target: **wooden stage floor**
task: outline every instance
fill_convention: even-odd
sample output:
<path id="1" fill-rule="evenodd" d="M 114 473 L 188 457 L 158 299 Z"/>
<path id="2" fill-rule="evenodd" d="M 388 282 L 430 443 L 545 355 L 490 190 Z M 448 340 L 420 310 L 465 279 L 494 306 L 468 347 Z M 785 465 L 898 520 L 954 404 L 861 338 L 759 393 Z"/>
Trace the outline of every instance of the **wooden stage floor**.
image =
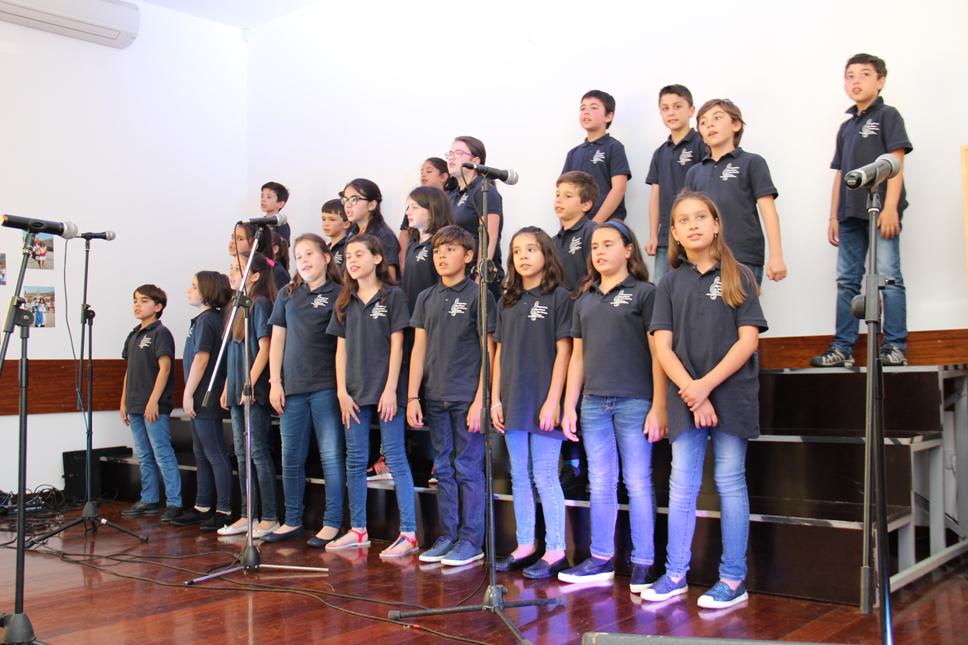
<path id="1" fill-rule="evenodd" d="M 86 536 L 80 528 L 71 529 L 64 540 L 53 538 L 45 550 L 28 553 L 25 609 L 40 640 L 53 644 L 326 643 L 346 644 L 468 642 L 509 643 L 512 639 L 497 617 L 479 612 L 422 620 L 419 626 L 461 638 L 449 639 L 430 632 L 368 617 L 385 619 L 388 609 L 449 606 L 463 600 L 480 601 L 486 570 L 480 565 L 457 571 L 419 563 L 415 556 L 396 562 L 382 562 L 377 555 L 384 543 L 375 542 L 369 549 L 331 554 L 309 549 L 302 542 L 266 545 L 260 549 L 264 563 L 330 567 L 329 575 L 266 572 L 185 588 L 182 582 L 237 555 L 245 538 L 222 538 L 191 528 L 163 527 L 153 518 L 125 521 L 121 524 L 150 536 L 146 545 L 107 527 Z M 629 593 L 625 576 L 604 587 L 571 587 L 554 582 L 525 581 L 519 574 L 499 574 L 499 583 L 508 586 L 508 599 L 561 596 L 566 604 L 560 608 L 512 610 L 508 613 L 534 643 L 577 643 L 587 631 L 841 643 L 880 643 L 876 618 L 860 614 L 856 608 L 755 594 L 746 604 L 720 613 L 697 609 L 695 601 L 704 588 L 692 587 L 688 596 L 656 606 L 645 604 Z M 893 595 L 896 643 L 962 644 L 968 629 L 968 567 L 964 558 Z M 15 554 L 12 547 L 0 550 L 0 613 L 13 609 Z M 122 504 L 105 504 L 103 515 L 118 522 Z M 0 533 L 3 543 L 11 534 Z"/>

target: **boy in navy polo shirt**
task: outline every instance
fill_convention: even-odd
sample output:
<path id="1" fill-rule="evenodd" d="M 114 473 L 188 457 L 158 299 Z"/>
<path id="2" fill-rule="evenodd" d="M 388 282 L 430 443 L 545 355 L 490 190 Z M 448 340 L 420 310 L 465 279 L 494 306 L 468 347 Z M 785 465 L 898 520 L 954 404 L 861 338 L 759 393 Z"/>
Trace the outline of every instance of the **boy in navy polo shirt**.
<path id="1" fill-rule="evenodd" d="M 818 367 L 853 366 L 852 349 L 858 337 L 858 321 L 851 313 L 851 300 L 860 292 L 869 242 L 866 203 L 868 192 L 864 190 L 848 191 L 842 179 L 843 173 L 872 162 L 881 154 L 894 154 L 903 166 L 904 158 L 913 148 L 907 135 L 902 117 L 896 109 L 885 104 L 880 94 L 886 81 L 887 70 L 884 60 L 872 55 L 862 53 L 849 58 L 845 70 L 845 91 L 854 104 L 847 112 L 851 115 L 838 130 L 835 153 L 831 166 L 835 171 L 828 231 L 829 243 L 838 248 L 837 275 L 836 330 L 833 342 L 825 353 L 812 359 L 811 364 Z M 892 281 L 883 290 L 884 315 L 883 338 L 880 353 L 881 364 L 893 366 L 906 364 L 906 295 L 900 264 L 899 245 L 900 221 L 907 204 L 902 172 L 878 188 L 882 201 L 882 209 L 878 219 L 877 272 Z"/>
<path id="2" fill-rule="evenodd" d="M 695 113 L 693 98 L 689 89 L 682 85 L 675 84 L 660 88 L 658 103 L 663 122 L 670 132 L 669 137 L 654 151 L 645 183 L 652 185 L 649 204 L 650 239 L 645 248 L 647 254 L 655 257 L 652 281 L 657 284 L 660 278 L 669 270 L 668 254 L 670 212 L 672 203 L 683 187 L 687 171 L 695 164 L 700 162 L 706 154 L 706 148 L 699 133 L 690 127 L 690 120 Z"/>
<path id="3" fill-rule="evenodd" d="M 279 182 L 269 181 L 261 186 L 260 205 L 261 209 L 265 216 L 269 216 L 278 215 L 289 199 L 289 192 L 287 188 Z M 290 225 L 287 223 L 277 227 L 270 227 L 274 230 L 289 243 L 291 235 Z M 272 256 L 271 252 L 266 255 Z"/>
<path id="4" fill-rule="evenodd" d="M 349 238 L 351 225 L 347 217 L 340 199 L 332 199 L 327 201 L 322 205 L 321 214 L 322 231 L 329 241 L 329 248 L 333 262 L 342 270 L 344 255 L 344 248 Z"/>
<path id="5" fill-rule="evenodd" d="M 484 518 L 481 512 L 484 502 L 484 438 L 481 433 L 482 373 L 478 314 L 479 286 L 466 277 L 466 268 L 474 259 L 475 240 L 471 234 L 458 225 L 448 225 L 432 237 L 434 262 L 441 281 L 418 295 L 411 321 L 415 334 L 409 379 L 407 414 L 409 424 L 417 429 L 424 426 L 424 420 L 419 399 L 422 382 L 426 400 L 426 419 L 435 453 L 435 474 L 438 480 L 438 506 L 443 533 L 430 549 L 422 553 L 419 560 L 453 566 L 463 565 L 483 558 Z M 492 355 L 496 305 L 488 291 L 487 314 L 488 352 Z"/>
<path id="6" fill-rule="evenodd" d="M 628 181 L 632 177 L 624 146 L 609 135 L 608 130 L 614 118 L 615 98 L 602 90 L 592 90 L 583 95 L 580 107 L 580 123 L 587 133 L 585 141 L 568 152 L 562 171 L 582 170 L 593 176 L 600 192 L 599 196 L 588 215 L 600 224 L 613 217 L 624 220 L 626 215 L 624 200 Z"/>
<path id="7" fill-rule="evenodd" d="M 133 294 L 133 312 L 139 323 L 128 335 L 122 355 L 127 364 L 120 406 L 120 412 L 123 422 L 131 427 L 141 474 L 141 496 L 139 502 L 121 512 L 124 517 L 135 517 L 160 513 L 158 474 L 160 470 L 164 484 L 167 508 L 161 518 L 163 522 L 171 522 L 181 511 L 181 484 L 177 461 L 171 444 L 169 422 L 172 405 L 174 341 L 171 333 L 159 320 L 167 303 L 167 297 L 164 291 L 151 283 L 137 287 Z"/>
<path id="8" fill-rule="evenodd" d="M 562 284 L 570 293 L 575 294 L 579 282 L 587 273 L 587 258 L 590 254 L 590 242 L 591 236 L 597 225 L 586 216 L 592 209 L 599 195 L 599 190 L 592 176 L 582 171 L 570 171 L 561 175 L 556 182 L 556 193 L 554 207 L 561 224 L 561 228 L 555 237 L 555 242 L 564 272 Z"/>
<path id="9" fill-rule="evenodd" d="M 723 225 L 725 240 L 737 259 L 751 269 L 758 283 L 762 282 L 765 262 L 767 278 L 778 281 L 786 277 L 787 269 L 783 258 L 779 219 L 774 202 L 778 195 L 765 160 L 761 156 L 744 151 L 739 145 L 745 126 L 740 108 L 728 99 L 711 99 L 698 110 L 697 120 L 698 128 L 709 151 L 700 164 L 694 165 L 686 174 L 684 187 L 708 195 L 716 204 L 724 220 Z M 765 259 L 763 231 L 758 218 L 762 217 L 769 248 L 769 258 Z"/>

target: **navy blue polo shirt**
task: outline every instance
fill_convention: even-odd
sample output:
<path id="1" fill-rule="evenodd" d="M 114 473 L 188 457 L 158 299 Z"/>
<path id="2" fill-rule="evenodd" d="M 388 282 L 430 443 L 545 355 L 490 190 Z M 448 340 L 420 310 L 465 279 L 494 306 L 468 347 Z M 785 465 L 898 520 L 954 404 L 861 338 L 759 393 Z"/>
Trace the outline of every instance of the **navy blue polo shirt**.
<path id="1" fill-rule="evenodd" d="M 284 290 L 279 292 L 268 324 L 286 329 L 286 340 L 283 358 L 283 381 L 285 394 L 298 394 L 336 388 L 335 361 L 336 339 L 326 333 L 336 302 L 342 287 L 334 282 L 327 282 L 312 291 L 306 283 L 302 283 L 289 294 Z"/>
<path id="2" fill-rule="evenodd" d="M 543 432 L 538 425 L 541 407 L 547 398 L 557 351 L 556 341 L 570 337 L 573 312 L 573 301 L 568 291 L 560 286 L 550 293 L 542 293 L 540 288 L 525 291 L 514 305 L 507 307 L 501 304 L 498 315 L 495 339 L 501 346 L 501 374 L 500 393 L 506 429 L 533 432 Z"/>
<path id="3" fill-rule="evenodd" d="M 327 328 L 327 333 L 346 339 L 346 389 L 357 405 L 377 405 L 386 385 L 389 368 L 391 334 L 405 329 L 409 323 L 409 313 L 405 295 L 400 288 L 383 285 L 387 290 L 385 294 L 377 292 L 369 302 L 363 303 L 357 294 L 352 297 L 346 309 L 344 322 L 340 322 L 334 314 Z M 397 396 L 397 405 L 404 406 L 406 401 L 407 381 L 406 377 L 398 379 Z"/>
<path id="4" fill-rule="evenodd" d="M 650 185 L 657 185 L 659 189 L 658 237 L 657 244 L 659 248 L 666 248 L 668 244 L 672 204 L 684 185 L 687 171 L 694 165 L 701 162 L 707 153 L 707 149 L 698 132 L 691 128 L 686 136 L 677 143 L 673 142 L 671 135 L 654 151 L 645 182 Z"/>
<path id="5" fill-rule="evenodd" d="M 402 282 L 402 287 L 407 297 L 408 306 L 410 311 L 414 311 L 418 295 L 424 290 L 437 284 L 438 277 L 433 258 L 433 246 L 429 237 L 425 242 L 420 242 L 419 239 L 411 240 L 408 244 Z"/>
<path id="6" fill-rule="evenodd" d="M 870 107 L 859 113 L 856 104 L 846 111 L 852 116 L 840 126 L 837 136 L 835 154 L 830 168 L 846 173 L 874 161 L 878 156 L 900 149 L 908 154 L 914 149 L 906 132 L 903 119 L 895 108 L 885 104 L 882 97 L 878 97 Z M 837 217 L 840 222 L 848 218 L 868 219 L 866 205 L 868 190 L 848 190 L 845 183 L 841 182 Z M 897 207 L 900 216 L 907 206 L 906 189 L 903 183 Z M 877 188 L 883 203 L 886 193 L 887 181 Z"/>
<path id="7" fill-rule="evenodd" d="M 725 240 L 738 261 L 760 267 L 765 264 L 764 236 L 756 203 L 757 199 L 767 196 L 777 197 L 778 193 L 773 183 L 767 163 L 761 156 L 737 148 L 715 161 L 708 153 L 701 162 L 688 170 L 685 179 L 685 187 L 705 193 L 716 203 L 721 216 Z"/>
<path id="8" fill-rule="evenodd" d="M 291 280 L 291 276 L 282 264 L 281 262 L 273 261 L 272 269 L 274 281 L 277 289 L 283 289 Z"/>
<path id="9" fill-rule="evenodd" d="M 216 362 L 221 345 L 223 326 L 223 312 L 219 310 L 207 309 L 192 319 L 183 352 L 183 375 L 187 381 L 194 358 L 197 353 L 209 352 L 209 359 L 203 376 L 194 393 L 194 406 L 197 418 L 206 419 L 223 419 L 223 412 L 218 401 L 225 383 L 226 371 L 225 360 L 221 363 L 217 373 L 215 371 Z M 213 374 L 217 375 L 212 388 L 212 395 L 207 408 L 203 408 L 202 403 Z"/>
<path id="10" fill-rule="evenodd" d="M 227 349 L 227 371 L 226 382 L 227 404 L 232 405 L 239 405 L 245 380 L 246 362 L 246 354 L 244 348 L 244 339 L 236 340 L 232 336 Z M 259 296 L 253 300 L 248 319 L 249 335 L 248 361 L 250 368 L 259 350 L 258 340 L 271 337 L 271 327 L 268 322 L 274 307 L 266 297 Z M 268 405 L 269 381 L 269 369 L 267 363 L 259 378 L 253 385 L 254 401 L 260 405 Z M 236 315 L 242 316 L 241 311 Z"/>
<path id="11" fill-rule="evenodd" d="M 483 206 L 482 188 L 484 179 L 479 175 L 462 190 L 458 187 L 447 193 L 451 203 L 454 223 L 460 226 L 472 234 L 476 245 L 478 240 L 478 228 Z M 493 260 L 497 269 L 499 277 L 504 275 L 502 263 L 501 236 L 503 229 L 503 200 L 494 182 L 490 182 L 488 190 L 488 202 L 487 207 L 488 213 L 493 213 L 500 216 L 499 230 L 495 253 Z M 477 257 L 475 252 L 475 263 Z"/>
<path id="12" fill-rule="evenodd" d="M 592 220 L 584 216 L 568 229 L 561 228 L 555 237 L 556 247 L 564 270 L 563 285 L 569 292 L 576 293 L 578 284 L 587 274 L 587 260 L 591 252 L 591 237 L 598 225 Z"/>
<path id="13" fill-rule="evenodd" d="M 691 377 L 695 379 L 704 376 L 720 362 L 739 337 L 738 328 L 744 326 L 757 327 L 762 332 L 768 329 L 756 292 L 756 285 L 750 276 L 742 275 L 746 296 L 745 302 L 735 309 L 728 306 L 721 297 L 721 277 L 719 264 L 701 275 L 695 265 L 684 263 L 664 276 L 657 288 L 650 331 L 671 330 L 673 334 L 673 350 Z M 710 399 L 718 418 L 717 430 L 739 437 L 752 438 L 759 435 L 758 378 L 758 352 L 754 354 L 742 367 L 711 392 Z M 670 441 L 693 424 L 693 415 L 677 393 L 678 388 L 670 383 L 667 398 Z"/>
<path id="14" fill-rule="evenodd" d="M 607 293 L 602 292 L 598 282 L 578 298 L 574 306 L 572 337 L 583 340 L 584 374 L 584 394 L 644 399 L 651 400 L 653 395 L 651 353 L 648 345 L 647 332 L 652 313 L 655 287 L 652 283 L 639 281 L 630 275 Z"/>
<path id="15" fill-rule="evenodd" d="M 365 233 L 373 236 L 379 239 L 383 248 L 384 254 L 384 261 L 388 267 L 396 267 L 399 273 L 399 264 L 400 246 L 398 238 L 384 222 L 378 224 L 371 221 Z"/>
<path id="16" fill-rule="evenodd" d="M 167 356 L 174 362 L 175 347 L 172 333 L 158 319 L 143 329 L 140 324 L 133 329 L 126 338 L 121 357 L 127 361 L 126 371 L 125 402 L 126 411 L 130 414 L 144 414 L 145 408 L 153 390 L 159 371 L 158 359 L 163 356 Z M 174 381 L 173 371 L 170 370 L 167 382 L 158 402 L 159 414 L 170 414 L 172 409 L 172 393 Z"/>
<path id="17" fill-rule="evenodd" d="M 426 331 L 427 341 L 425 360 L 424 393 L 427 400 L 452 402 L 470 402 L 474 400 L 478 388 L 481 366 L 481 349 L 479 333 L 479 285 L 469 279 L 465 279 L 450 288 L 440 283 L 425 290 L 418 296 L 410 324 L 415 328 L 421 328 Z M 487 291 L 487 332 L 492 333 L 495 327 L 496 307 L 493 296 Z"/>
<path id="18" fill-rule="evenodd" d="M 341 273 L 344 265 L 345 251 L 345 246 L 352 237 L 352 233 L 348 231 L 340 240 L 330 245 L 331 261 L 335 262 Z"/>
<path id="19" fill-rule="evenodd" d="M 632 175 L 623 144 L 609 134 L 594 141 L 585 141 L 568 152 L 561 174 L 577 170 L 586 172 L 594 178 L 600 193 L 591 211 L 587 214 L 589 218 L 593 218 L 600 208 L 605 198 L 612 187 L 612 177 L 622 175 L 631 179 Z M 611 217 L 624 220 L 626 216 L 624 197 Z"/>

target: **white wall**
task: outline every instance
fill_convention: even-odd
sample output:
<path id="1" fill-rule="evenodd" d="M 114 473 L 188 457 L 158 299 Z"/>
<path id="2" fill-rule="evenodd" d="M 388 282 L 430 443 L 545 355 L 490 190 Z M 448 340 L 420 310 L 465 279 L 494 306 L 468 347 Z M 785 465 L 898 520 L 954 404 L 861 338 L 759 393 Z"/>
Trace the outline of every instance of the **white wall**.
<path id="1" fill-rule="evenodd" d="M 658 87 L 674 81 L 688 85 L 699 103 L 711 97 L 730 97 L 742 107 L 748 124 L 742 146 L 767 158 L 780 193 L 778 203 L 790 278 L 764 287 L 764 305 L 773 336 L 833 333 L 835 250 L 826 243 L 834 134 L 850 103 L 841 89 L 845 59 L 858 51 L 869 51 L 887 59 L 889 75 L 884 97 L 902 111 L 915 149 L 906 168 L 910 202 L 902 244 L 911 330 L 957 328 L 968 324 L 958 150 L 968 139 L 968 124 L 956 114 L 968 101 L 968 89 L 958 72 L 968 66 L 962 28 L 968 19 L 968 5 L 957 0 L 916 5 L 908 2 L 709 2 L 681 3 L 489 2 L 486 13 L 475 3 L 425 4 L 363 0 L 351 3 L 317 3 L 252 32 L 249 52 L 249 184 L 272 177 L 287 183 L 293 195 L 287 210 L 296 232 L 317 227 L 319 206 L 354 176 L 367 176 L 382 186 L 390 225 L 396 226 L 422 159 L 445 152 L 456 134 L 475 134 L 487 144 L 489 163 L 516 168 L 523 178 L 516 187 L 502 187 L 508 234 L 527 223 L 558 230 L 551 206 L 556 178 L 567 150 L 582 140 L 576 109 L 584 90 L 604 88 L 618 99 L 613 134 L 626 145 L 634 175 L 627 200 L 631 222 L 645 243 L 648 188 L 643 183 L 652 151 L 667 136 L 656 109 Z M 609 10 L 600 20 L 594 13 L 599 7 Z M 481 79 L 481 62 L 490 63 Z"/>
<path id="2" fill-rule="evenodd" d="M 0 22 L 0 75 L 5 85 L 0 107 L 4 149 L 0 155 L 0 212 L 77 223 L 82 230 L 115 230 L 119 238 L 114 242 L 93 241 L 90 301 L 97 313 L 93 344 L 95 358 L 119 358 L 124 337 L 136 322 L 130 313 L 131 291 L 140 284 L 153 281 L 167 290 L 171 302 L 163 318 L 181 343 L 191 314 L 184 293 L 194 270 L 227 267 L 226 243 L 233 223 L 255 199 L 245 184 L 245 47 L 240 31 L 142 3 L 141 33 L 129 49 L 117 50 Z M 70 241 L 65 312 L 63 278 L 64 240 L 56 240 L 56 271 L 28 270 L 26 284 L 56 286 L 58 310 L 55 328 L 31 330 L 30 358 L 71 358 L 65 316 L 69 316 L 77 343 L 84 242 Z M 33 415 L 29 422 L 28 486 L 47 483 L 62 487 L 61 452 L 84 448 L 84 424 L 79 414 Z M 17 416 L 0 417 L 0 489 L 9 490 L 16 486 Z M 95 446 L 130 444 L 130 434 L 113 411 L 95 414 Z M 1 229 L 0 252 L 7 253 L 9 284 L 0 290 L 4 316 L 19 263 L 20 239 L 18 231 Z M 7 359 L 19 358 L 19 344 L 14 337 Z M 0 396 L 16 397 L 15 389 Z"/>

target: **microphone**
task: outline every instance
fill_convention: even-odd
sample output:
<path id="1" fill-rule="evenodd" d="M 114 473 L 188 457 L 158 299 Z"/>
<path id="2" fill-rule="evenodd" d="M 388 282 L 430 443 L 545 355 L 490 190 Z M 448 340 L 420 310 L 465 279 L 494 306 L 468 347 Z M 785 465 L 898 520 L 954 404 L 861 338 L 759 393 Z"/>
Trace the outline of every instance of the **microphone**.
<path id="1" fill-rule="evenodd" d="M 48 233 L 60 236 L 66 239 L 74 238 L 78 232 L 77 226 L 72 222 L 56 222 L 44 220 L 21 217 L 6 214 L 2 216 L 2 226 L 37 233 Z"/>
<path id="2" fill-rule="evenodd" d="M 247 220 L 243 220 L 244 223 L 256 226 L 263 226 L 268 225 L 280 227 L 287 223 L 287 217 L 283 214 L 280 213 L 275 215 L 252 218 Z"/>
<path id="3" fill-rule="evenodd" d="M 91 232 L 81 233 L 78 237 L 86 240 L 101 239 L 108 241 L 113 241 L 116 237 L 116 233 L 113 231 L 105 231 L 103 232 Z"/>
<path id="4" fill-rule="evenodd" d="M 844 180 L 849 189 L 868 188 L 874 189 L 883 182 L 898 175 L 901 170 L 901 165 L 898 159 L 893 154 L 885 153 L 876 158 L 873 162 L 845 174 Z"/>
<path id="5" fill-rule="evenodd" d="M 463 168 L 471 169 L 488 178 L 500 180 L 506 184 L 513 185 L 517 183 L 519 178 L 518 173 L 511 169 L 503 170 L 471 162 L 466 162 L 462 164 Z"/>

